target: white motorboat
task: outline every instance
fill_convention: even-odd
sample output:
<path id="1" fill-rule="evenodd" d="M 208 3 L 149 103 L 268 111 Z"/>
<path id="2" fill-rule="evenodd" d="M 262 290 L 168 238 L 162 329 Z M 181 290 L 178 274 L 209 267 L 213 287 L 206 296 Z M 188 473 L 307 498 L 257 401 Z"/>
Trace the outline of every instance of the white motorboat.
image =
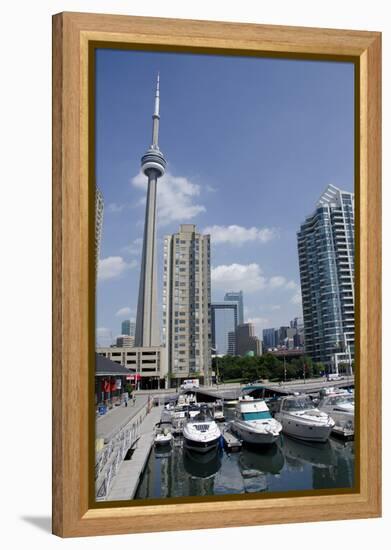
<path id="1" fill-rule="evenodd" d="M 183 432 L 184 444 L 187 449 L 203 453 L 210 451 L 212 449 L 217 449 L 221 436 L 221 432 L 217 424 L 210 415 L 207 406 L 202 406 L 200 411 L 196 416 L 192 417 L 189 416 L 186 423 L 183 428 Z"/>
<path id="2" fill-rule="evenodd" d="M 244 442 L 254 444 L 270 444 L 275 443 L 279 436 L 282 429 L 280 422 L 273 418 L 264 400 L 262 399 L 254 399 L 248 396 L 238 401 L 235 410 L 235 415 L 231 425 L 231 430 L 241 438 Z"/>
<path id="3" fill-rule="evenodd" d="M 281 423 L 283 432 L 289 436 L 307 441 L 324 442 L 328 439 L 335 424 L 334 420 L 326 413 L 317 409 L 308 395 L 293 395 L 281 398 L 275 414 L 275 419 Z"/>
<path id="4" fill-rule="evenodd" d="M 346 390 L 340 390 L 328 389 L 323 395 L 317 406 L 320 410 L 326 413 L 332 417 L 335 423 L 333 429 L 333 433 L 346 437 L 352 437 L 354 434 L 355 406 L 354 401 L 354 395 Z"/>
<path id="5" fill-rule="evenodd" d="M 181 434 L 184 426 L 187 420 L 188 405 L 177 405 L 171 415 L 171 420 L 174 434 Z"/>
<path id="6" fill-rule="evenodd" d="M 211 408 L 212 410 L 213 417 L 215 421 L 224 421 L 225 417 L 224 416 L 224 411 L 223 404 L 222 400 L 218 400 L 214 403 L 213 403 Z"/>
<path id="7" fill-rule="evenodd" d="M 154 442 L 155 446 L 167 446 L 172 444 L 173 436 L 170 427 L 165 423 L 158 423 L 155 427 L 155 433 Z"/>

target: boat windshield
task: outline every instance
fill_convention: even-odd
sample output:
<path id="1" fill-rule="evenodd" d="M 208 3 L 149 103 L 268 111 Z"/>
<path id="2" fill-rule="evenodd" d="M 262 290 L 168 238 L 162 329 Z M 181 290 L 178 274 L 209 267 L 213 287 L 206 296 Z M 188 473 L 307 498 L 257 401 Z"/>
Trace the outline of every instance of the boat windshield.
<path id="1" fill-rule="evenodd" d="M 316 407 L 315 406 L 309 397 L 300 397 L 302 398 L 288 399 L 284 402 L 283 408 L 284 410 L 293 411 L 297 411 L 310 409 L 314 409 Z"/>
<path id="2" fill-rule="evenodd" d="M 252 412 L 242 413 L 242 416 L 243 420 L 247 421 L 256 420 L 261 420 L 268 419 L 272 418 L 270 412 L 268 411 L 254 411 L 256 412 Z"/>
<path id="3" fill-rule="evenodd" d="M 354 399 L 353 395 L 347 394 L 340 394 L 342 395 L 338 395 L 330 397 L 325 399 L 325 404 L 328 405 L 335 405 L 343 403 L 349 403 L 354 404 Z"/>
<path id="4" fill-rule="evenodd" d="M 192 421 L 196 423 L 203 422 L 211 422 L 212 420 L 212 418 L 210 414 L 206 409 L 202 409 L 199 413 L 192 418 Z"/>

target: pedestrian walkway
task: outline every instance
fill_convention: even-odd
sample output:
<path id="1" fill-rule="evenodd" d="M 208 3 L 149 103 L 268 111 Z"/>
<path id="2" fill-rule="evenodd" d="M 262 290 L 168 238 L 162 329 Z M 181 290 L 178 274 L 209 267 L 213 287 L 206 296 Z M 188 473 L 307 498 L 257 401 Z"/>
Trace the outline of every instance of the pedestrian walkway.
<path id="1" fill-rule="evenodd" d="M 148 395 L 136 395 L 136 399 L 134 405 L 131 398 L 129 401 L 127 407 L 123 404 L 117 407 L 115 407 L 103 416 L 97 418 L 96 423 L 96 439 L 100 439 L 103 438 L 105 443 L 108 443 L 116 433 L 120 431 L 125 425 L 143 409 L 148 402 Z"/>
<path id="2" fill-rule="evenodd" d="M 159 422 L 161 416 L 162 406 L 152 408 L 150 413 L 146 416 L 142 423 L 140 430 L 140 435 L 135 449 L 130 459 L 123 461 L 115 477 L 111 488 L 109 492 L 107 500 L 126 500 L 133 499 L 139 483 L 140 478 L 144 470 L 153 444 L 155 424 Z"/>

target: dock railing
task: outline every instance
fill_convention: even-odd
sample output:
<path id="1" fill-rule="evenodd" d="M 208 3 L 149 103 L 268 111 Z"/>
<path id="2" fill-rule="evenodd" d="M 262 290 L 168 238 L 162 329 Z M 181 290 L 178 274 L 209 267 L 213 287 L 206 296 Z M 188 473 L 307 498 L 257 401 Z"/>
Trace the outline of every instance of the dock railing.
<path id="1" fill-rule="evenodd" d="M 101 501 L 106 499 L 112 484 L 121 464 L 129 450 L 135 446 L 139 438 L 141 425 L 146 416 L 149 412 L 152 400 L 146 403 L 134 417 L 117 432 L 113 436 L 100 450 L 96 451 L 95 460 L 95 486 L 96 500 Z"/>

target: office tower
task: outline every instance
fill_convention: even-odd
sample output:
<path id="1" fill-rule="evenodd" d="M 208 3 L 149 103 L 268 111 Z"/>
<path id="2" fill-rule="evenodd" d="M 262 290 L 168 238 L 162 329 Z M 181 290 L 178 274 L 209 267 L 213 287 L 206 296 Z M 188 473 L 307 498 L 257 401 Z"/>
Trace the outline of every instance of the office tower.
<path id="1" fill-rule="evenodd" d="M 324 362 L 332 368 L 338 369 L 338 363 L 351 365 L 354 354 L 355 321 L 354 316 L 354 195 L 330 184 L 319 200 L 314 211 L 301 226 L 297 235 L 304 324 L 305 348 L 314 361 Z"/>
<path id="2" fill-rule="evenodd" d="M 259 355 L 261 354 L 259 337 L 255 336 L 254 329 L 254 325 L 251 323 L 246 323 L 238 326 L 236 330 L 236 349 L 237 355 L 244 356 L 250 352 L 254 352 L 254 355 Z"/>
<path id="3" fill-rule="evenodd" d="M 166 161 L 159 148 L 158 142 L 160 113 L 160 106 L 159 77 L 158 75 L 155 99 L 155 107 L 153 115 L 152 143 L 150 147 L 141 159 L 141 168 L 148 180 L 145 219 L 142 255 L 136 323 L 135 345 L 139 347 L 160 346 L 160 334 L 157 305 L 157 271 L 156 248 L 156 207 L 157 185 L 158 179 L 165 173 Z"/>
<path id="4" fill-rule="evenodd" d="M 236 330 L 228 333 L 228 348 L 227 355 L 233 355 L 231 356 L 237 355 L 236 344 Z"/>
<path id="5" fill-rule="evenodd" d="M 237 302 L 238 304 L 238 324 L 240 325 L 244 323 L 244 314 L 243 297 L 243 293 L 240 289 L 240 291 L 230 291 L 226 293 L 224 297 L 224 301 Z"/>
<path id="6" fill-rule="evenodd" d="M 125 334 L 118 336 L 116 339 L 116 346 L 119 347 L 134 347 L 134 337 L 132 336 L 126 335 Z"/>
<path id="7" fill-rule="evenodd" d="M 104 203 L 103 197 L 102 193 L 98 187 L 96 187 L 95 192 L 95 268 L 97 273 L 98 266 L 100 258 L 100 250 L 102 234 L 103 225 Z"/>
<path id="8" fill-rule="evenodd" d="M 238 325 L 238 302 L 222 302 L 212 303 L 211 308 L 211 323 L 212 345 L 212 350 L 219 355 L 235 355 L 235 344 L 229 334 L 234 334 Z"/>
<path id="9" fill-rule="evenodd" d="M 266 350 L 276 348 L 278 344 L 277 344 L 275 332 L 276 332 L 274 328 L 271 328 L 267 329 L 263 329 L 262 336 L 263 347 L 265 351 Z"/>
<path id="10" fill-rule="evenodd" d="M 278 345 L 284 345 L 284 341 L 288 336 L 288 330 L 291 328 L 287 326 L 281 326 L 278 330 Z"/>
<path id="11" fill-rule="evenodd" d="M 210 285 L 210 235 L 202 235 L 196 231 L 196 226 L 191 224 L 185 224 L 180 226 L 179 232 L 165 237 L 164 246 L 163 318 L 163 331 L 166 348 L 167 369 L 171 384 L 175 386 L 182 379 L 199 377 L 203 378 L 205 383 L 209 385 L 211 378 L 211 330 L 210 307 L 211 294 Z"/>
<path id="12" fill-rule="evenodd" d="M 132 320 L 124 320 L 121 324 L 121 334 L 135 337 L 135 335 L 136 323 L 131 321 Z"/>

